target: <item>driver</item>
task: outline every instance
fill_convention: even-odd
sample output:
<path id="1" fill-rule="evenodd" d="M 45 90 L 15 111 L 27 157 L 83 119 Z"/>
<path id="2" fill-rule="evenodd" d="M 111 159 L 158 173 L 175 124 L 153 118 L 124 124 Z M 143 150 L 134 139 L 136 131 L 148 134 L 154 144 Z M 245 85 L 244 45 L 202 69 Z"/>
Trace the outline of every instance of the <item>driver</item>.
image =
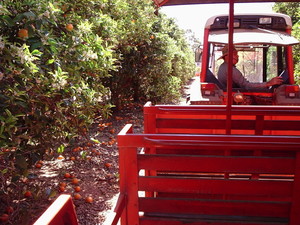
<path id="1" fill-rule="evenodd" d="M 253 88 L 257 89 L 261 89 L 268 88 L 274 85 L 279 85 L 283 82 L 282 78 L 278 77 L 278 76 L 273 78 L 267 82 L 259 83 L 255 83 L 249 82 L 235 66 L 239 59 L 238 52 L 234 47 L 233 54 L 233 69 L 232 76 L 233 84 L 233 88 L 238 88 L 253 89 Z M 228 58 L 229 51 L 228 46 L 225 46 L 222 50 L 222 56 L 218 59 L 223 59 L 224 61 L 220 66 L 218 72 L 218 78 L 224 87 L 227 87 L 227 82 L 228 64 L 229 56 Z"/>

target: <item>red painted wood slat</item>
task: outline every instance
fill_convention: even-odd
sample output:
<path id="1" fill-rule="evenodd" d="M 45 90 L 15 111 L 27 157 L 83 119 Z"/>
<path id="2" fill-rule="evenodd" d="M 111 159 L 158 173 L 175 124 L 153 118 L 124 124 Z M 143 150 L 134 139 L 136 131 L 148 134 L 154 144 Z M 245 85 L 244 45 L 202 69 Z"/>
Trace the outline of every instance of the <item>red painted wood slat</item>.
<path id="1" fill-rule="evenodd" d="M 145 135 L 132 135 L 128 134 L 126 137 L 122 135 L 118 137 L 118 143 L 120 147 L 124 146 L 133 147 L 147 147 L 172 146 L 192 146 L 196 147 L 198 146 L 215 147 L 215 149 L 223 148 L 234 149 L 240 149 L 240 150 L 252 148 L 264 150 L 268 149 L 277 150 L 284 150 L 297 151 L 299 148 L 299 137 L 295 136 L 288 136 L 290 137 L 283 136 L 279 137 L 275 136 L 266 136 L 224 135 L 181 135 L 167 134 Z"/>
<path id="2" fill-rule="evenodd" d="M 268 217 L 272 217 L 275 215 L 279 218 L 287 218 L 289 215 L 290 203 L 286 202 L 278 202 L 256 201 L 243 201 L 221 200 L 188 199 L 166 198 L 140 198 L 139 202 L 140 206 L 140 211 L 147 213 L 177 214 L 188 214 L 190 215 L 195 214 L 195 216 L 204 215 L 232 215 L 239 216 Z"/>
<path id="3" fill-rule="evenodd" d="M 242 173 L 285 174 L 293 174 L 295 165 L 295 159 L 291 158 L 287 158 L 255 157 L 239 157 L 235 156 L 231 157 L 217 156 L 189 156 L 185 155 L 181 156 L 177 155 L 138 155 L 138 168 L 141 169 L 151 170 L 176 171 L 204 172 L 211 173 L 217 173 L 215 172 L 224 173 L 226 172 L 231 173 Z"/>
<path id="4" fill-rule="evenodd" d="M 228 221 L 212 220 L 214 219 L 209 220 L 195 221 L 186 219 L 178 220 L 170 218 L 169 219 L 161 217 L 156 217 L 158 218 L 141 218 L 140 223 L 140 225 L 190 225 L 288 225 L 288 223 L 286 222 L 280 222 L 276 221 L 272 222 L 271 221 L 267 222 L 252 221 L 247 221 L 241 222 L 242 221 L 237 221 L 231 222 L 233 221 Z"/>
<path id="5" fill-rule="evenodd" d="M 167 177 L 158 176 L 160 177 L 139 177 L 139 191 L 161 192 L 182 193 L 209 194 L 240 195 L 246 194 L 249 196 L 268 196 L 268 198 L 273 197 L 285 196 L 287 197 L 291 196 L 292 187 L 294 182 L 290 181 L 250 180 L 217 179 L 197 179 L 189 178 L 191 179 L 180 177 L 181 178 Z"/>
<path id="6" fill-rule="evenodd" d="M 156 120 L 156 128 L 164 131 L 168 130 L 169 133 L 180 133 L 175 129 L 180 129 L 184 130 L 186 129 L 191 130 L 196 129 L 225 129 L 226 120 L 222 119 L 214 119 L 210 118 L 204 119 L 190 119 L 164 118 L 160 118 Z M 300 121 L 294 120 L 288 120 L 290 121 L 282 120 L 268 120 L 260 121 L 260 125 L 261 126 L 257 127 L 258 120 L 244 120 L 240 119 L 238 120 L 232 119 L 232 130 L 256 130 L 256 128 L 260 130 L 289 130 L 300 131 Z M 148 133 L 156 133 L 154 128 L 154 131 Z"/>

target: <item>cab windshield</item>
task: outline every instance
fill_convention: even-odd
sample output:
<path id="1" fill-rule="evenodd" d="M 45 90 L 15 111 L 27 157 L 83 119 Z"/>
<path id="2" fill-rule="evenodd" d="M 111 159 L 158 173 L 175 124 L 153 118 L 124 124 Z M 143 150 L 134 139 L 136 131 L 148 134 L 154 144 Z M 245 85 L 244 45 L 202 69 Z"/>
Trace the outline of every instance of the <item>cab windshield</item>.
<path id="1" fill-rule="evenodd" d="M 282 51 L 278 51 L 278 47 L 274 46 L 234 46 L 238 50 L 239 62 L 235 65 L 250 82 L 263 82 L 272 78 L 279 75 L 285 68 Z M 212 46 L 211 51 L 210 69 L 216 76 L 218 71 L 219 67 L 223 62 L 223 59 L 219 59 L 222 54 L 221 50 L 223 46 Z"/>

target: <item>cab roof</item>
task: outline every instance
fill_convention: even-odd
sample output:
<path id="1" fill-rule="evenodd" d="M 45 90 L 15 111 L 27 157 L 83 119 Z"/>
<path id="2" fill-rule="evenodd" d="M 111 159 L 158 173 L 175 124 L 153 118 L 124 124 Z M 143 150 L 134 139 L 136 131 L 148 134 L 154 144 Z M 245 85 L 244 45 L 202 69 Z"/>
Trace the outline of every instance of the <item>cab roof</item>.
<path id="1" fill-rule="evenodd" d="M 228 3 L 228 0 L 153 0 L 157 6 L 167 6 L 178 5 L 197 4 L 203 4 L 222 3 Z M 235 0 L 235 3 L 241 3 L 266 2 L 290 2 L 293 0 Z"/>
<path id="2" fill-rule="evenodd" d="M 235 13 L 234 16 L 235 17 L 239 19 L 239 17 L 248 17 L 246 18 L 254 17 L 258 17 L 256 18 L 263 17 L 271 17 L 280 18 L 280 20 L 284 20 L 286 22 L 282 22 L 280 23 L 285 23 L 284 30 L 292 28 L 292 21 L 290 16 L 284 14 L 278 13 L 262 13 L 264 14 L 258 13 L 254 13 Z M 205 28 L 211 28 L 211 27 L 215 22 L 215 20 L 224 17 L 228 18 L 230 16 L 227 14 L 222 14 L 218 15 L 215 15 L 209 18 L 206 23 L 205 26 Z"/>
<path id="3" fill-rule="evenodd" d="M 292 23 L 290 17 L 284 14 L 276 13 L 266 13 L 262 14 L 256 13 L 238 13 L 234 15 L 234 18 L 237 23 L 234 28 L 233 33 L 233 44 L 247 44 L 272 45 L 285 46 L 299 44 L 299 41 L 288 33 L 287 30 L 292 28 Z M 205 28 L 210 30 L 209 35 L 209 42 L 213 43 L 224 44 L 228 44 L 228 14 L 224 14 L 220 15 L 216 15 L 208 19 L 206 23 Z M 266 24 L 258 21 L 261 19 L 273 19 Z"/>

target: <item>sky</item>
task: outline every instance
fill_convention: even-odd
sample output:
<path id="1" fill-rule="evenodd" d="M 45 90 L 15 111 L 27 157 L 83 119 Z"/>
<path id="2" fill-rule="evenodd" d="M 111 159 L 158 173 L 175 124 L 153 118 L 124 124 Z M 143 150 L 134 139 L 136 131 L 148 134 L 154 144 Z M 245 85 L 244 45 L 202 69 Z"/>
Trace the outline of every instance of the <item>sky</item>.
<path id="1" fill-rule="evenodd" d="M 202 42 L 203 38 L 203 33 L 204 27 L 206 20 L 212 16 L 219 14 L 228 14 L 229 10 L 229 4 L 203 4 L 199 5 L 191 5 L 171 6 L 167 6 L 161 7 L 161 11 L 169 17 L 174 18 L 177 23 L 179 27 L 185 30 L 190 29 L 194 32 L 196 38 Z M 266 12 L 272 12 L 272 7 L 274 3 L 236 3 L 234 6 L 234 13 L 241 13 L 246 12 L 250 13 L 253 12 L 257 13 Z"/>

